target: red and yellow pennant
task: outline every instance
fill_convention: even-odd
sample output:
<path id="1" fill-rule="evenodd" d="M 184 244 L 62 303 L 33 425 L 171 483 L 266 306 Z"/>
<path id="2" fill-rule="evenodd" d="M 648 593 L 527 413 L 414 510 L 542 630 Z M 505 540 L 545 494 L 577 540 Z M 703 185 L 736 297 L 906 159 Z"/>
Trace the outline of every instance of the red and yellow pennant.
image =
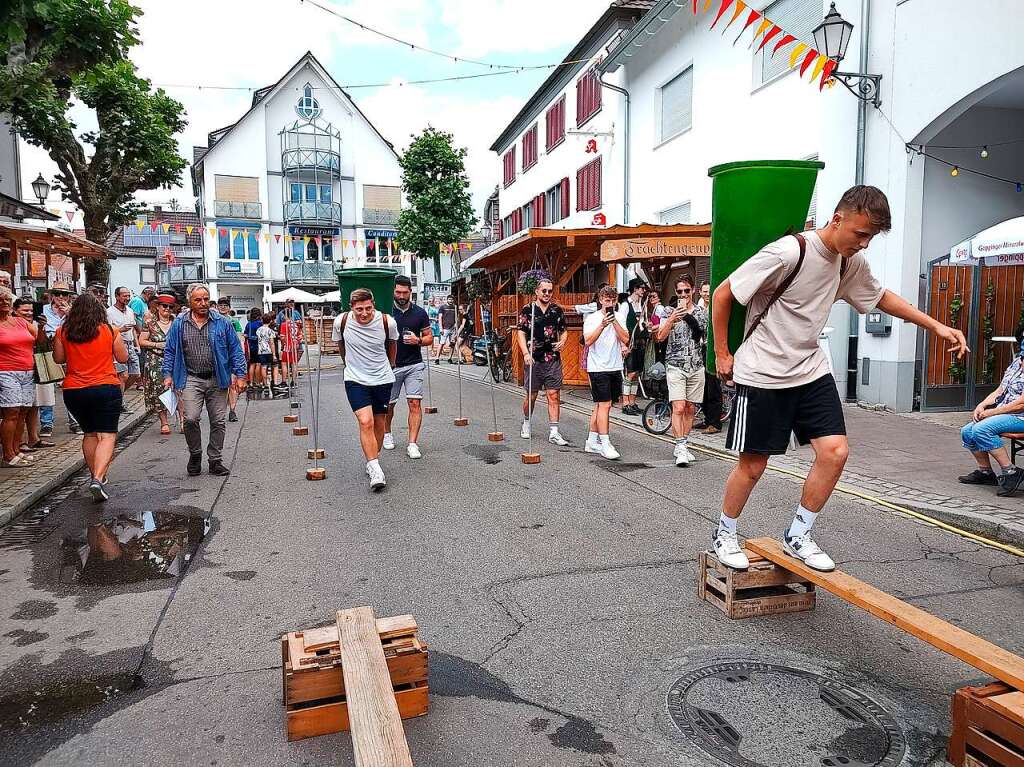
<path id="1" fill-rule="evenodd" d="M 748 47 L 756 53 L 762 52 L 770 42 L 777 39 L 768 56 L 773 57 L 783 49 L 792 45 L 788 60 L 788 68 L 792 70 L 798 67 L 800 78 L 810 69 L 810 81 L 819 83 L 819 91 L 829 84 L 837 63 L 788 32 L 761 12 L 752 8 L 743 0 L 692 0 L 693 15 L 709 11 L 713 2 L 718 2 L 718 9 L 710 26 L 711 30 L 731 12 L 722 29 L 723 34 L 746 13 L 746 18 L 741 30 L 733 42 L 734 46 L 753 26 L 753 34 Z"/>

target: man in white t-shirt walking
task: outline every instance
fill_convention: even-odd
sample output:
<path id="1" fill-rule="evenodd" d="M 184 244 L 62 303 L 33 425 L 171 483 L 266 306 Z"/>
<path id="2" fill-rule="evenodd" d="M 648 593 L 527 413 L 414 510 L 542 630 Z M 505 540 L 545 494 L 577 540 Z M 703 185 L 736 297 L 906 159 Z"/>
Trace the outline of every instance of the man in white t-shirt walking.
<path id="1" fill-rule="evenodd" d="M 605 285 L 599 290 L 596 311 L 587 315 L 583 327 L 584 344 L 587 348 L 587 368 L 594 405 L 590 421 L 590 431 L 584 448 L 586 453 L 597 453 L 610 460 L 618 459 L 620 455 L 609 440 L 609 416 L 612 403 L 621 397 L 623 361 L 621 345 L 629 342 L 629 334 L 625 327 L 626 321 L 626 310 L 621 308 L 616 313 L 617 291 L 614 287 Z"/>
<path id="2" fill-rule="evenodd" d="M 123 364 L 115 361 L 115 368 L 121 383 L 122 391 L 127 391 L 140 380 L 141 376 L 140 360 L 136 340 L 137 330 L 136 315 L 132 308 L 128 305 L 131 298 L 131 291 L 126 287 L 117 287 L 114 295 L 115 301 L 106 311 L 108 322 L 112 325 L 114 330 L 121 333 L 125 346 L 128 351 L 128 360 Z M 130 412 L 122 407 L 122 412 Z"/>
<path id="3" fill-rule="evenodd" d="M 350 294 L 350 311 L 342 314 L 334 321 L 332 339 L 338 343 L 344 366 L 344 379 L 347 398 L 358 422 L 360 444 L 367 462 L 366 467 L 371 490 L 379 490 L 386 486 L 385 476 L 378 460 L 385 432 L 385 422 L 395 377 L 393 369 L 396 361 L 398 329 L 394 319 L 376 310 L 372 293 L 360 287 Z"/>
<path id="4" fill-rule="evenodd" d="M 844 300 L 862 314 L 876 309 L 917 325 L 945 340 L 960 357 L 969 351 L 962 333 L 933 319 L 878 283 L 862 253 L 877 233 L 890 230 L 891 213 L 884 193 L 873 186 L 854 186 L 843 195 L 826 227 L 798 235 L 789 235 L 767 245 L 730 275 L 714 292 L 711 311 L 718 375 L 725 380 L 736 379 L 737 393 L 726 445 L 740 456 L 726 483 L 719 526 L 714 536 L 714 550 L 723 564 L 740 570 L 750 565 L 737 540 L 736 521 L 771 456 L 785 453 L 792 431 L 801 444 L 811 443 L 815 454 L 793 521 L 783 535 L 784 550 L 821 572 L 835 569 L 834 561 L 812 540 L 811 528 L 841 475 L 849 450 L 842 407 L 829 364 L 817 341 L 835 301 Z M 748 308 L 745 337 L 734 358 L 728 348 L 728 327 L 733 299 Z"/>

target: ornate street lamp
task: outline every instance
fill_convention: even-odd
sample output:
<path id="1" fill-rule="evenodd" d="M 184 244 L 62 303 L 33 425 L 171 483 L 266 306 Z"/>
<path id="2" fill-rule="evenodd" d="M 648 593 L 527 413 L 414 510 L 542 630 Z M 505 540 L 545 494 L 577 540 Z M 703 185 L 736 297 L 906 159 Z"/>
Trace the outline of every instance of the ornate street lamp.
<path id="1" fill-rule="evenodd" d="M 50 192 L 51 186 L 44 178 L 40 172 L 38 176 L 31 184 L 32 189 L 34 194 L 38 199 L 41 206 L 44 204 Z"/>
<path id="2" fill-rule="evenodd" d="M 817 49 L 839 65 L 844 58 L 851 38 L 854 25 L 842 18 L 832 1 L 828 14 L 820 24 L 812 31 Z M 881 103 L 879 92 L 881 75 L 837 71 L 832 72 L 832 77 L 840 81 L 858 98 L 878 108 Z"/>

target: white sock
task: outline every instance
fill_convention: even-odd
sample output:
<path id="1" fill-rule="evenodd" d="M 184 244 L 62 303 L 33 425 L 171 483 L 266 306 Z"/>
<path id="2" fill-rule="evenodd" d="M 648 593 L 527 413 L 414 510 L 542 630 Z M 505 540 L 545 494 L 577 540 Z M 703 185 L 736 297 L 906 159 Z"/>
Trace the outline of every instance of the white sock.
<path id="1" fill-rule="evenodd" d="M 557 421 L 549 424 L 550 435 L 554 435 L 558 433 L 559 429 Z"/>
<path id="2" fill-rule="evenodd" d="M 367 462 L 367 468 L 370 469 L 375 469 L 373 468 L 379 469 L 381 468 L 378 459 L 374 459 Z"/>
<path id="3" fill-rule="evenodd" d="M 679 437 L 675 439 L 675 444 L 685 447 L 687 446 L 687 437 Z"/>
<path id="4" fill-rule="evenodd" d="M 801 505 L 798 505 L 794 519 L 789 528 L 789 537 L 798 537 L 808 532 L 812 527 L 818 514 L 810 511 Z"/>
<path id="5" fill-rule="evenodd" d="M 598 434 L 598 441 L 602 444 L 606 445 L 610 444 L 609 438 L 609 434 Z"/>
<path id="6" fill-rule="evenodd" d="M 722 513 L 720 516 L 718 530 L 728 532 L 734 534 L 737 532 L 737 519 L 729 517 Z"/>
<path id="7" fill-rule="evenodd" d="M 591 431 L 588 433 L 588 437 L 587 441 L 593 444 L 598 442 L 599 436 L 597 432 Z"/>
<path id="8" fill-rule="evenodd" d="M 393 435 L 389 432 L 386 432 L 384 436 L 385 438 L 390 437 Z"/>

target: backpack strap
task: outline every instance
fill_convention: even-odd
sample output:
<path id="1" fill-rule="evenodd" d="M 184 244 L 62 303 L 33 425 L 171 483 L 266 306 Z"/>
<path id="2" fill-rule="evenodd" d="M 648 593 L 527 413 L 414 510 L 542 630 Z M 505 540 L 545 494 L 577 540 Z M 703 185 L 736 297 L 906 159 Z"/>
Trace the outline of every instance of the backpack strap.
<path id="1" fill-rule="evenodd" d="M 388 315 L 382 312 L 382 321 L 384 333 L 384 349 L 385 357 L 388 357 L 388 332 L 389 332 L 387 320 Z"/>
<path id="2" fill-rule="evenodd" d="M 345 312 L 341 318 L 341 331 L 339 341 L 339 352 L 343 364 L 345 364 L 345 358 L 346 354 L 344 336 L 345 331 L 349 317 L 349 312 Z"/>
<path id="3" fill-rule="evenodd" d="M 805 259 L 806 251 L 806 241 L 802 234 L 794 233 L 793 235 L 797 240 L 799 248 L 799 257 L 795 268 L 779 285 L 768 301 L 764 308 L 755 318 L 743 338 L 744 343 L 749 338 L 761 323 L 772 305 L 777 302 L 790 286 L 799 272 Z"/>

